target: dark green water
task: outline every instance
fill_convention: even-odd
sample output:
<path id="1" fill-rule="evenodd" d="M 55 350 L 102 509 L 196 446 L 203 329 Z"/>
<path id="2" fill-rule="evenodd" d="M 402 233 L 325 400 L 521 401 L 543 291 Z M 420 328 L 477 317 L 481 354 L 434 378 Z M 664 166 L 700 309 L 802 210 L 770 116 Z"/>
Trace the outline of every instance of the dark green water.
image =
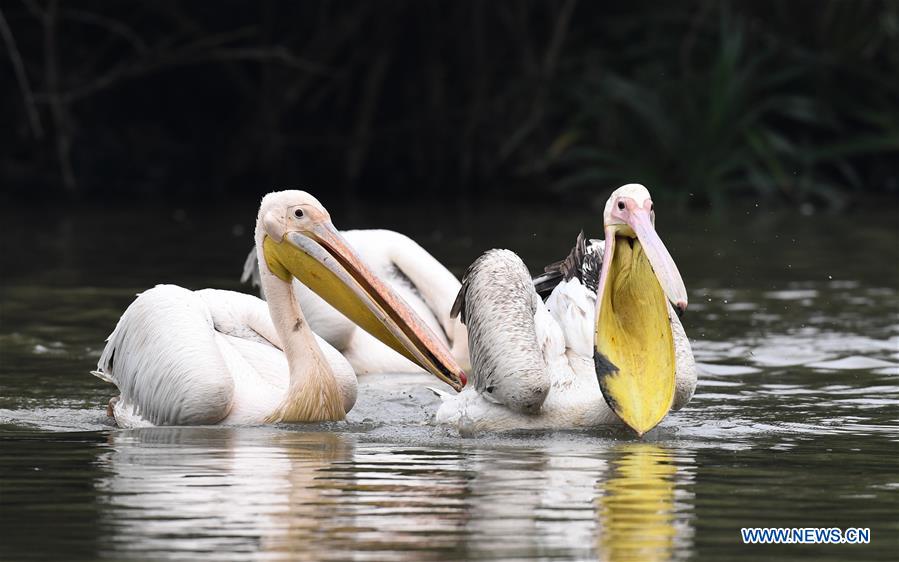
<path id="1" fill-rule="evenodd" d="M 171 428 L 125 431 L 110 427 L 103 410 L 112 390 L 89 375 L 106 337 L 135 292 L 161 282 L 233 288 L 250 241 L 253 210 L 212 207 L 184 214 L 141 209 L 116 213 L 4 209 L 0 299 L 0 560 L 115 560 L 310 560 L 607 559 L 611 560 L 742 559 L 889 560 L 899 552 L 899 214 L 894 208 L 839 217 L 806 216 L 751 207 L 727 218 L 659 215 L 659 230 L 680 267 L 692 298 L 684 323 L 704 371 L 694 401 L 640 441 L 611 431 L 527 433 L 462 438 L 427 423 L 437 404 L 419 376 L 363 378 L 359 402 L 346 424 L 252 428 Z M 437 207 L 424 209 L 379 208 L 334 215 L 338 227 L 392 227 L 409 233 L 458 273 L 489 246 L 517 250 L 534 269 L 565 254 L 581 226 L 595 236 L 600 230 L 598 212 L 572 210 L 550 216 L 546 208 L 463 210 Z M 740 527 L 871 527 L 869 545 L 742 545 Z"/>

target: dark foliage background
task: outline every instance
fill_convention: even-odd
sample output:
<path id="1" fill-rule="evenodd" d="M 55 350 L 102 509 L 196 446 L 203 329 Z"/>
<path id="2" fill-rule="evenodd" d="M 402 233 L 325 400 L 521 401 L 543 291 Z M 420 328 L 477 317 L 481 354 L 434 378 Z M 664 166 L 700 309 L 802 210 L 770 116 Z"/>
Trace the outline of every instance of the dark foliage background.
<path id="1" fill-rule="evenodd" d="M 191 201 L 210 196 L 253 199 L 273 188 L 302 187 L 346 201 L 398 198 L 467 200 L 541 195 L 576 201 L 603 197 L 610 188 L 633 180 L 647 184 L 656 196 L 687 206 L 723 206 L 742 197 L 768 198 L 837 209 L 867 197 L 895 197 L 899 191 L 899 3 L 878 1 L 636 2 L 467 1 L 141 2 L 8 0 L 0 8 L 2 103 L 0 170 L 6 199 Z"/>

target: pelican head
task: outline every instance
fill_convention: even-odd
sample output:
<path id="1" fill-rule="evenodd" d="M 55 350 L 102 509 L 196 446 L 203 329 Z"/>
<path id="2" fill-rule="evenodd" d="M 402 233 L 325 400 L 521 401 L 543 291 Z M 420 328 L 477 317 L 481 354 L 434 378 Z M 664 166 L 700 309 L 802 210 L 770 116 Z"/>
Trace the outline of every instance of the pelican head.
<path id="1" fill-rule="evenodd" d="M 686 289 L 674 262 L 655 230 L 655 214 L 652 200 L 647 189 L 640 184 L 628 184 L 615 190 L 606 203 L 604 214 L 605 248 L 597 295 L 597 307 L 594 340 L 594 356 L 601 389 L 608 404 L 624 422 L 641 435 L 659 423 L 671 408 L 675 390 L 675 351 L 668 310 L 668 302 L 681 314 L 687 307 Z"/>
<path id="2" fill-rule="evenodd" d="M 407 304 L 373 274 L 334 226 L 328 212 L 314 196 L 302 191 L 290 190 L 268 194 L 262 201 L 257 219 L 256 244 L 262 251 L 264 261 L 273 275 L 288 283 L 295 278 L 314 291 L 348 318 L 398 352 L 459 391 L 465 384 L 465 375 L 445 346 Z"/>

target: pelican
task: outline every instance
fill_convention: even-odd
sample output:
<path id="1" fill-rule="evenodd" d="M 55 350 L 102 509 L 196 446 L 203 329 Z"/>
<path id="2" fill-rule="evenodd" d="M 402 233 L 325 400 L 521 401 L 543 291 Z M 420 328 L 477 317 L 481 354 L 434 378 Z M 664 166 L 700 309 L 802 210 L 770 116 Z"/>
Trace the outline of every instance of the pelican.
<path id="1" fill-rule="evenodd" d="M 443 394 L 444 399 L 436 415 L 437 422 L 456 426 L 463 432 L 525 428 L 571 428 L 625 423 L 641 436 L 652 428 L 672 409 L 677 410 L 689 402 L 696 385 L 696 369 L 690 345 L 677 315 L 687 308 L 686 289 L 675 264 L 655 230 L 655 214 L 649 191 L 641 185 L 629 184 L 614 190 L 604 209 L 605 241 L 591 240 L 588 245 L 581 234 L 569 257 L 546 268 L 546 273 L 533 280 L 521 259 L 509 250 L 490 250 L 475 261 L 465 274 L 452 313 L 459 314 L 468 329 L 472 368 L 470 385 L 457 395 Z M 544 303 L 537 290 L 548 295 Z"/>
<path id="2" fill-rule="evenodd" d="M 458 318 L 449 316 L 453 301 L 461 286 L 459 280 L 441 263 L 411 238 L 395 231 L 375 229 L 341 231 L 341 234 L 366 265 L 415 311 L 422 320 L 450 349 L 453 357 L 464 370 L 470 367 L 467 330 Z M 293 279 L 293 291 L 313 331 L 344 355 L 357 374 L 421 372 L 421 368 L 359 327 L 298 280 Z M 247 256 L 241 280 L 259 286 L 259 271 L 255 247 Z M 263 289 L 261 298 L 266 298 Z"/>
<path id="3" fill-rule="evenodd" d="M 354 371 L 341 354 L 313 333 L 294 295 L 295 277 L 331 303 L 341 312 L 402 355 L 457 389 L 464 385 L 464 375 L 442 343 L 405 303 L 368 269 L 335 228 L 326 209 L 311 195 L 301 191 L 282 191 L 264 196 L 258 213 L 255 234 L 261 282 L 269 301 L 239 293 L 208 289 L 197 291 L 162 284 L 139 295 L 124 313 L 110 337 L 93 374 L 117 386 L 121 395 L 111 400 L 109 410 L 120 426 L 223 424 L 233 425 L 342 420 L 355 403 L 357 386 Z"/>

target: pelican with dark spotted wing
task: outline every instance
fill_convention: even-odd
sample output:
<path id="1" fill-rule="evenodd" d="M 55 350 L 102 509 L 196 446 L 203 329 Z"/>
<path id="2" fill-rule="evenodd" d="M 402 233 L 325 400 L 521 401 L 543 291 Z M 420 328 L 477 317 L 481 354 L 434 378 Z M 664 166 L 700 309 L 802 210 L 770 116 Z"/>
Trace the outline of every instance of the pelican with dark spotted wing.
<path id="1" fill-rule="evenodd" d="M 446 396 L 437 414 L 437 422 L 458 426 L 462 431 L 589 427 L 624 423 L 641 435 L 656 426 L 670 410 L 682 408 L 691 398 L 696 385 L 696 369 L 690 345 L 678 317 L 687 307 L 687 293 L 675 263 L 656 232 L 653 203 L 645 187 L 633 183 L 614 190 L 604 210 L 605 241 L 591 240 L 588 244 L 581 235 L 568 258 L 548 267 L 545 273 L 533 280 L 521 259 L 509 250 L 490 250 L 473 263 L 465 275 L 452 313 L 460 315 L 468 330 L 472 369 L 469 386 L 458 395 Z"/>
<path id="2" fill-rule="evenodd" d="M 261 202 L 256 224 L 255 239 L 261 281 L 268 303 L 247 294 L 214 290 L 193 291 L 165 284 L 144 292 L 127 308 L 110 337 L 93 374 L 117 386 L 121 395 L 110 400 L 110 412 L 120 426 L 215 424 L 251 424 L 342 420 L 356 401 L 356 376 L 345 358 L 312 331 L 295 296 L 293 279 L 297 279 L 363 329 L 424 370 L 429 371 L 459 391 L 466 378 L 446 347 L 405 303 L 370 271 L 332 224 L 329 214 L 313 196 L 300 190 L 268 194 Z"/>

